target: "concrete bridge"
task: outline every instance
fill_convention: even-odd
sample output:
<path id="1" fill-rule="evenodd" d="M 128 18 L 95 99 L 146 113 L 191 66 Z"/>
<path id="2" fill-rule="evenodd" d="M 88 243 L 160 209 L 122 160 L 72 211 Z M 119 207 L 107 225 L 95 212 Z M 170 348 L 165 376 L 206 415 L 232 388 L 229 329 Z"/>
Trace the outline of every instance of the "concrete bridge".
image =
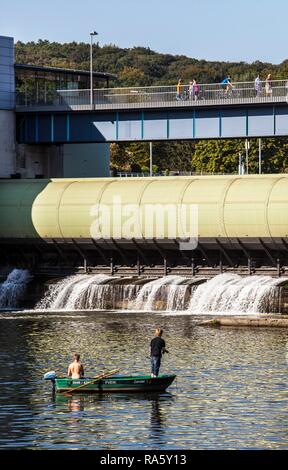
<path id="1" fill-rule="evenodd" d="M 167 86 L 112 88 L 108 81 L 117 78 L 110 74 L 93 72 L 94 88 L 92 95 L 89 86 L 89 71 L 83 71 L 34 66 L 14 63 L 14 47 L 13 38 L 0 36 L 0 68 L 2 72 L 0 80 L 0 177 L 26 178 L 43 177 L 85 177 L 109 175 L 109 142 L 190 140 L 199 139 L 240 138 L 288 136 L 288 125 L 287 80 L 272 81 L 269 91 L 263 81 L 256 91 L 253 82 L 234 83 L 228 88 L 220 84 L 200 84 L 197 95 L 187 84 L 177 91 L 176 84 Z M 102 83 L 106 83 L 106 88 L 100 88 Z"/>
<path id="2" fill-rule="evenodd" d="M 256 93 L 253 82 L 234 83 L 231 89 L 227 90 L 220 84 L 200 84 L 198 96 L 194 95 L 187 85 L 182 88 L 180 95 L 176 93 L 176 86 L 163 86 L 124 88 L 107 88 L 94 90 L 92 103 L 89 90 L 56 90 L 45 100 L 35 100 L 35 96 L 23 93 L 18 94 L 16 103 L 17 121 L 17 140 L 21 143 L 63 143 L 171 140 L 268 137 L 288 135 L 288 80 L 271 81 L 271 89 L 267 89 L 264 83 Z"/>

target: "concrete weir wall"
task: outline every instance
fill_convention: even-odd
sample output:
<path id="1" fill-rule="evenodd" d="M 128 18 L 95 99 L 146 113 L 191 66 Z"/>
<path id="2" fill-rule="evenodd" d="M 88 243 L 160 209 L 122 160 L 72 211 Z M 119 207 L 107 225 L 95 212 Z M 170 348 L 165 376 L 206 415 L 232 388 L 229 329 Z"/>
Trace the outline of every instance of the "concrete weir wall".
<path id="1" fill-rule="evenodd" d="M 14 72 L 14 43 L 13 38 L 0 36 L 0 177 L 10 177 L 10 174 L 15 172 L 16 159 L 15 158 L 15 123 L 14 100 L 15 81 Z"/>

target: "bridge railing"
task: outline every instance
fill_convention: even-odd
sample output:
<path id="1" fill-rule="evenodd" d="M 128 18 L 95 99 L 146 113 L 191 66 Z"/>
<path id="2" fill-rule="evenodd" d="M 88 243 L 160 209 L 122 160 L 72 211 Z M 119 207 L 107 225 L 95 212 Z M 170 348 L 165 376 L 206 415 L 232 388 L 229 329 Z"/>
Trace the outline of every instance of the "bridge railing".
<path id="1" fill-rule="evenodd" d="M 124 106 L 127 107 L 138 107 L 142 105 L 149 107 L 170 105 L 174 106 L 215 104 L 239 102 L 259 102 L 287 100 L 288 94 L 288 79 L 286 80 L 274 80 L 269 83 L 262 81 L 256 89 L 255 82 L 237 82 L 233 83 L 229 86 L 217 83 L 215 84 L 198 84 L 196 88 L 188 84 L 184 85 L 178 91 L 176 85 L 168 86 L 133 87 L 93 89 L 93 101 L 92 105 L 96 108 L 108 108 Z M 90 90 L 56 90 L 44 96 L 36 97 L 33 93 L 25 92 L 18 92 L 16 102 L 18 106 L 52 106 L 78 108 L 91 106 L 91 97 Z"/>

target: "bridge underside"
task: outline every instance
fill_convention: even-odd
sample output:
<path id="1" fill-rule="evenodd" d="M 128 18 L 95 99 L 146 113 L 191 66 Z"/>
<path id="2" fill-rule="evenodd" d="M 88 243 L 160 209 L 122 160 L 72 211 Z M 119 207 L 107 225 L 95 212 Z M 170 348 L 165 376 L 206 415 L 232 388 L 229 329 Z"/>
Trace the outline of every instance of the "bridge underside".
<path id="1" fill-rule="evenodd" d="M 120 276 L 157 276 L 171 274 L 182 274 L 188 276 L 212 276 L 224 272 L 233 272 L 245 275 L 262 274 L 274 276 L 288 275 L 288 240 L 284 239 L 235 239 L 231 240 L 217 239 L 200 239 L 197 247 L 194 251 L 179 250 L 179 240 L 157 240 L 153 239 L 145 240 L 111 240 L 73 239 L 26 240 L 16 239 L 14 241 L 2 239 L 0 245 L 0 254 L 1 266 L 13 266 L 30 269 L 35 272 L 55 276 L 78 272 L 96 272 Z"/>
<path id="2" fill-rule="evenodd" d="M 143 141 L 164 140 L 207 139 L 228 138 L 243 138 L 283 136 L 288 136 L 288 104 L 265 104 L 257 105 L 195 108 L 160 109 L 156 110 L 150 109 L 137 110 L 99 111 L 37 112 L 17 112 L 17 139 L 18 143 L 37 144 L 52 144 L 90 142 Z"/>

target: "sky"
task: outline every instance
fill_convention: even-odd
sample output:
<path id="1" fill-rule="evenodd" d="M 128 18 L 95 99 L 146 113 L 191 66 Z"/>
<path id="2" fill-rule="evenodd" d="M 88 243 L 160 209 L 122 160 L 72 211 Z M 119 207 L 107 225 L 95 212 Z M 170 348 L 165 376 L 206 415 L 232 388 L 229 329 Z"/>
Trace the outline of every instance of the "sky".
<path id="1" fill-rule="evenodd" d="M 235 2 L 228 0 L 102 0 L 51 0 L 47 1 L 31 0 L 1 0 L 0 35 L 13 37 L 24 42 L 46 39 L 52 42 L 90 42 L 90 30 L 96 30 L 98 34 L 97 39 L 100 46 L 112 44 L 125 48 L 140 46 L 148 47 L 156 52 L 187 56 L 198 59 L 237 62 L 252 62 L 258 60 L 277 64 L 288 58 L 288 0 L 239 0 Z"/>

